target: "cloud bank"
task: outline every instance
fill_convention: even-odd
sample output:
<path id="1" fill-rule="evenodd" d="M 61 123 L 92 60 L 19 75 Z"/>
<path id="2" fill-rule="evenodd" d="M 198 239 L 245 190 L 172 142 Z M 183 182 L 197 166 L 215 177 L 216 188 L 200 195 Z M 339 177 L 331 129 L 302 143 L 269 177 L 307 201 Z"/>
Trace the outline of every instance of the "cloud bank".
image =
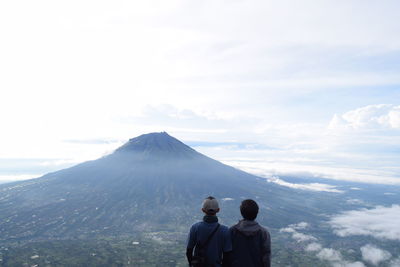
<path id="1" fill-rule="evenodd" d="M 296 230 L 303 230 L 305 229 L 310 225 L 306 222 L 301 222 L 297 224 L 292 224 L 285 228 L 280 229 L 280 232 L 289 233 L 290 233 L 292 238 L 298 242 L 302 242 L 313 241 L 317 240 L 314 236 L 301 233 Z"/>
<path id="2" fill-rule="evenodd" d="M 360 248 L 362 255 L 363 260 L 377 266 L 382 262 L 390 259 L 393 256 L 389 252 L 376 247 L 376 246 L 369 244 L 366 245 Z"/>
<path id="3" fill-rule="evenodd" d="M 302 183 L 300 184 L 290 183 L 279 178 L 275 177 L 273 178 L 269 178 L 268 181 L 271 182 L 284 186 L 296 189 L 314 191 L 326 192 L 337 193 L 344 193 L 344 191 L 336 189 L 335 190 L 336 186 L 328 185 L 329 184 L 314 183 L 310 183 L 306 184 Z"/>
<path id="4" fill-rule="evenodd" d="M 354 235 L 360 235 L 371 236 L 380 239 L 396 240 L 400 242 L 400 229 L 399 225 L 400 219 L 400 205 L 393 205 L 389 207 L 380 206 L 370 209 L 362 209 L 343 212 L 342 214 L 336 215 L 331 218 L 329 223 L 334 230 L 334 233 L 342 237 Z"/>
<path id="5" fill-rule="evenodd" d="M 342 128 L 365 129 L 400 129 L 400 104 L 399 106 L 388 104 L 380 104 L 376 105 L 371 105 L 349 111 L 341 115 L 335 115 L 331 121 L 329 125 L 330 129 Z"/>
<path id="6" fill-rule="evenodd" d="M 291 234 L 291 238 L 298 243 L 305 244 L 304 250 L 311 253 L 316 253 L 316 256 L 321 260 L 329 262 L 330 265 L 334 267 L 366 267 L 363 263 L 358 261 L 356 262 L 351 262 L 344 259 L 340 251 L 330 248 L 325 248 L 318 242 L 316 237 L 306 234 L 299 232 L 302 230 L 304 230 L 310 226 L 307 222 L 301 222 L 297 224 L 292 224 L 287 227 L 280 229 L 280 233 L 287 233 Z"/>

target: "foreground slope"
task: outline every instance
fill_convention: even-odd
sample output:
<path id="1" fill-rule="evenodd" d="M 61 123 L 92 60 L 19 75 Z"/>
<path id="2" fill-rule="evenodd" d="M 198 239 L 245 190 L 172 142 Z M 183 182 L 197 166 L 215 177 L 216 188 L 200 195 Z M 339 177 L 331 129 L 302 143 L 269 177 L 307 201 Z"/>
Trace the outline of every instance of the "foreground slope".
<path id="1" fill-rule="evenodd" d="M 263 179 L 228 166 L 199 153 L 166 133 L 151 133 L 134 138 L 111 154 L 97 160 L 85 162 L 70 168 L 47 174 L 41 178 L 0 186 L 0 242 L 43 240 L 55 239 L 94 238 L 102 236 L 124 236 L 142 232 L 161 231 L 185 232 L 190 224 L 199 218 L 201 200 L 208 195 L 213 195 L 220 199 L 227 198 L 235 201 L 221 201 L 222 210 L 221 215 L 222 220 L 229 224 L 239 219 L 238 204 L 242 198 L 255 198 L 260 204 L 261 209 L 259 220 L 271 228 L 277 228 L 312 217 L 318 216 L 318 210 L 325 205 L 330 205 L 323 196 L 309 199 L 306 194 L 268 182 Z"/>

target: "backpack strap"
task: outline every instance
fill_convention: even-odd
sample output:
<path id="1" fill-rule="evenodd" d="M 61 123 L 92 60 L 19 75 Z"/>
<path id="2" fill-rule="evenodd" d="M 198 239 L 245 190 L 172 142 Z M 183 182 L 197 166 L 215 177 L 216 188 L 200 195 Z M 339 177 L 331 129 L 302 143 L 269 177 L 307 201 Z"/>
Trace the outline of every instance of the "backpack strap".
<path id="1" fill-rule="evenodd" d="M 208 237 L 204 244 L 202 245 L 199 244 L 198 248 L 202 248 L 206 247 L 212 238 L 219 228 L 220 226 L 219 222 L 216 227 L 213 231 Z"/>

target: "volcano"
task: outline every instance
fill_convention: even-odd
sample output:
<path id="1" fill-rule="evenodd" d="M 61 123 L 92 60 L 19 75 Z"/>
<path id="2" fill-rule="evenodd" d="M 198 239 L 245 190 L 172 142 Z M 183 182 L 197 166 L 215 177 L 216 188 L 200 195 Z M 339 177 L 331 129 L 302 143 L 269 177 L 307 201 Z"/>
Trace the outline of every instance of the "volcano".
<path id="1" fill-rule="evenodd" d="M 154 231 L 165 231 L 186 232 L 191 223 L 201 218 L 200 206 L 201 200 L 210 195 L 220 199 L 221 207 L 220 219 L 227 224 L 235 222 L 240 216 L 238 208 L 243 198 L 255 198 L 260 205 L 259 221 L 271 228 L 278 228 L 318 214 L 318 205 L 322 205 L 324 199 L 308 198 L 304 193 L 269 182 L 265 179 L 247 173 L 212 159 L 198 152 L 166 133 L 145 134 L 130 140 L 110 154 L 99 159 L 85 162 L 70 168 L 47 174 L 39 178 L 0 186 L 0 243 L 28 240 L 40 240 L 90 238 L 101 236 L 122 236 Z"/>

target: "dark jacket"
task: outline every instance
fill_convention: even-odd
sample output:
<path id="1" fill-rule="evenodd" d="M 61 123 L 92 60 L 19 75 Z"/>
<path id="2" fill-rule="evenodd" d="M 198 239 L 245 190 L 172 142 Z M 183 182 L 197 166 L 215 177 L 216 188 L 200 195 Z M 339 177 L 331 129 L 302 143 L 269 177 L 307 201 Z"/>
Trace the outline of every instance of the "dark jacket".
<path id="1" fill-rule="evenodd" d="M 232 243 L 231 264 L 234 267 L 271 267 L 271 242 L 270 235 L 267 229 L 258 224 L 256 221 L 242 220 L 230 228 Z"/>

